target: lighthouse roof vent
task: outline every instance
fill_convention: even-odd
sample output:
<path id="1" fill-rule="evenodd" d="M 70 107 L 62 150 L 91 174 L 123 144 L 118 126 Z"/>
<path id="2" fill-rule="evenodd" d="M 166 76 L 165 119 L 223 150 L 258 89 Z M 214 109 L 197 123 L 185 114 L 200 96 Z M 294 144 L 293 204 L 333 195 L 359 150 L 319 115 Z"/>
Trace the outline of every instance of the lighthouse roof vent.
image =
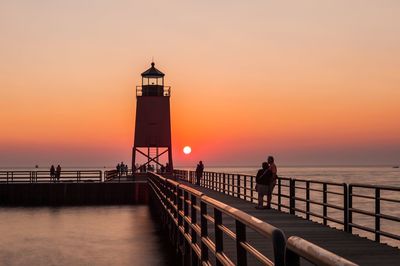
<path id="1" fill-rule="evenodd" d="M 155 65 L 155 64 L 153 61 L 150 68 L 141 74 L 142 77 L 151 78 L 155 78 L 164 77 L 165 74 L 160 71 L 154 67 Z"/>

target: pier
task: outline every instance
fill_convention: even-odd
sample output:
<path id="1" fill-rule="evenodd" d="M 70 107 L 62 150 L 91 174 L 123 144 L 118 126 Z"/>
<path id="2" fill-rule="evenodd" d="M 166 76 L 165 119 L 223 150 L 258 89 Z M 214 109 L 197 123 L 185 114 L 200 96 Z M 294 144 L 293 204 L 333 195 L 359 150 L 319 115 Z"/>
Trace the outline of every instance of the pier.
<path id="1" fill-rule="evenodd" d="M 382 214 L 378 212 L 374 213 L 352 207 L 354 197 L 370 198 L 376 201 L 375 207 L 379 206 L 381 201 L 389 201 L 399 203 L 398 199 L 379 198 L 380 191 L 399 191 L 399 188 L 393 187 L 366 186 L 353 184 L 349 185 L 326 182 L 280 178 L 274 195 L 278 199 L 273 203 L 275 210 L 255 210 L 254 176 L 205 172 L 200 186 L 193 185 L 194 172 L 182 171 L 175 171 L 176 181 L 155 175 L 150 176 L 149 180 L 152 190 L 163 209 L 168 230 L 174 232 L 171 237 L 177 244 L 186 264 L 196 265 L 199 260 L 202 264 L 219 265 L 387 265 L 396 265 L 400 259 L 400 249 L 379 243 L 382 235 L 398 241 L 400 236 L 379 230 L 380 220 L 385 219 L 400 222 L 398 217 Z M 353 217 L 354 212 L 376 217 L 376 224 L 374 229 L 357 224 Z M 361 229 L 375 234 L 375 241 L 351 234 L 354 228 Z M 342 197 L 345 206 L 338 206 L 328 203 L 328 193 Z M 329 207 L 345 212 L 342 220 L 338 220 L 327 215 Z M 372 197 L 355 193 L 356 188 L 373 189 L 378 197 Z M 323 193 L 323 202 L 318 202 L 310 199 L 311 190 Z M 322 206 L 323 216 L 311 211 L 311 204 Z M 329 221 L 342 225 L 342 230 L 327 226 Z M 298 189 L 305 190 L 305 199 L 295 195 Z M 296 202 L 305 201 L 305 210 L 296 206 Z M 342 188 L 342 193 L 328 189 L 330 186 Z M 311 216 L 321 218 L 321 224 L 310 220 Z M 289 195 L 284 193 L 282 188 L 287 188 Z M 310 188 L 319 185 L 322 189 Z M 305 214 L 304 218 L 295 214 Z M 283 198 L 289 203 L 283 203 Z M 299 184 L 304 183 L 304 187 Z"/>

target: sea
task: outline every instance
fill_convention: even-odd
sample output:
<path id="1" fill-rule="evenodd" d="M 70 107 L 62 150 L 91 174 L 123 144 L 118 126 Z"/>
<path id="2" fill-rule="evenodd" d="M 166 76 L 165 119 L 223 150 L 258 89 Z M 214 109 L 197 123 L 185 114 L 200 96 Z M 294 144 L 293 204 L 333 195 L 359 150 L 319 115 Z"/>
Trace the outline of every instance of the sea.
<path id="1" fill-rule="evenodd" d="M 278 175 L 284 177 L 311 180 L 325 181 L 343 183 L 357 183 L 375 185 L 379 185 L 400 186 L 400 168 L 392 168 L 395 166 L 278 166 Z M 205 166 L 205 171 L 252 175 L 256 175 L 257 171 L 262 167 L 253 166 L 235 167 L 228 166 L 222 167 L 215 166 L 209 167 Z M 192 168 L 185 167 L 182 169 L 191 170 L 195 170 Z"/>
<path id="2" fill-rule="evenodd" d="M 161 232 L 159 226 L 153 217 L 148 206 L 133 205 L 135 206 L 98 206 L 76 207 L 37 207 L 33 208 L 21 207 L 0 207 L 0 265 L 66 265 L 97 265 L 101 266 L 118 265 L 141 265 L 145 266 L 152 265 L 175 265 L 174 254 L 165 237 Z"/>

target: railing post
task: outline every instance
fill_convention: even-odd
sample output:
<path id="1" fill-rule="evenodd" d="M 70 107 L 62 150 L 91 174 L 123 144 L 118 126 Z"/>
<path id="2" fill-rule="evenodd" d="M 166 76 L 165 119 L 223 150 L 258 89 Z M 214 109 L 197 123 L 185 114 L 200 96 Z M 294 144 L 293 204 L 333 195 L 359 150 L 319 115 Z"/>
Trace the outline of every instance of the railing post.
<path id="1" fill-rule="evenodd" d="M 327 225 L 327 218 L 326 220 L 327 214 L 327 184 L 325 183 L 323 183 L 323 224 L 326 225 Z"/>
<path id="2" fill-rule="evenodd" d="M 352 233 L 352 213 L 353 197 L 352 198 L 353 191 L 353 187 L 350 183 L 348 193 L 348 232 L 351 233 Z"/>
<path id="3" fill-rule="evenodd" d="M 208 236 L 208 223 L 206 218 L 205 215 L 207 215 L 207 205 L 202 201 L 200 201 L 201 216 L 201 239 L 206 239 Z M 208 262 L 209 257 L 208 256 L 208 248 L 204 241 L 201 241 L 201 262 Z"/>
<path id="4" fill-rule="evenodd" d="M 285 260 L 286 242 L 286 238 L 283 232 L 279 229 L 275 229 L 272 233 L 272 240 L 274 252 L 274 265 L 276 266 L 280 266 L 291 265 L 293 264 L 285 264 Z"/>
<path id="5" fill-rule="evenodd" d="M 343 183 L 343 203 L 344 207 L 343 208 L 343 228 L 345 232 L 347 232 L 349 231 L 348 224 L 348 199 L 349 201 L 348 192 L 348 188 L 346 183 Z"/>
<path id="6" fill-rule="evenodd" d="M 251 182 L 250 187 L 251 185 L 250 194 L 251 199 L 250 202 L 253 203 L 254 201 L 254 178 L 253 176 L 249 177 L 251 178 L 250 180 Z"/>
<path id="7" fill-rule="evenodd" d="M 222 181 L 222 175 L 220 172 L 218 175 L 219 184 L 218 188 L 219 186 L 219 192 L 223 191 L 222 190 L 222 186 L 223 188 L 222 184 L 223 186 Z"/>
<path id="8" fill-rule="evenodd" d="M 223 193 L 226 194 L 226 176 L 224 172 L 223 175 Z"/>
<path id="9" fill-rule="evenodd" d="M 177 192 L 176 199 L 177 211 L 178 226 L 182 226 L 183 222 L 183 220 L 179 212 L 183 209 L 182 202 L 182 198 L 181 200 L 182 194 L 182 190 L 181 190 L 178 185 L 176 188 Z"/>
<path id="10" fill-rule="evenodd" d="M 184 228 L 184 234 L 182 238 L 184 254 L 184 262 L 187 263 L 185 262 L 189 263 L 191 255 L 191 247 L 190 243 L 187 242 L 189 241 L 185 241 L 185 235 L 188 235 L 190 226 L 188 222 L 186 221 L 185 217 L 188 217 L 189 215 L 189 205 L 188 203 L 189 195 L 187 191 L 184 191 L 183 196 L 184 196 L 183 203 L 183 211 L 184 215 L 182 218 L 182 220 Z"/>
<path id="11" fill-rule="evenodd" d="M 222 225 L 222 212 L 216 208 L 214 208 L 214 221 L 215 241 L 215 249 L 216 255 L 223 252 L 223 233 L 221 229 L 220 230 L 220 225 Z M 217 266 L 221 266 L 223 265 L 217 258 L 216 263 Z"/>
<path id="12" fill-rule="evenodd" d="M 286 249 L 286 254 L 285 263 L 286 265 L 295 266 L 300 266 L 300 257 L 294 252 L 287 248 Z"/>
<path id="13" fill-rule="evenodd" d="M 232 174 L 228 174 L 228 190 L 231 196 L 234 196 L 235 195 L 234 191 L 235 192 L 234 190 L 233 183 L 233 176 Z"/>
<path id="14" fill-rule="evenodd" d="M 306 219 L 309 220 L 310 220 L 310 182 L 308 181 L 306 181 Z"/>
<path id="15" fill-rule="evenodd" d="M 240 190 L 241 192 L 240 185 L 240 175 L 237 175 L 237 197 L 240 198 Z"/>
<path id="16" fill-rule="evenodd" d="M 375 190 L 375 240 L 376 242 L 380 242 L 380 188 L 376 187 Z"/>
<path id="17" fill-rule="evenodd" d="M 281 181 L 282 181 L 279 177 L 278 180 L 278 210 L 281 211 L 281 199 L 282 201 L 281 192 Z"/>
<path id="18" fill-rule="evenodd" d="M 196 225 L 197 223 L 197 211 L 195 207 L 197 203 L 197 199 L 195 195 L 192 194 L 191 197 L 191 221 L 193 225 Z M 192 228 L 191 229 L 191 240 L 192 244 L 196 244 L 197 242 L 197 235 L 196 231 Z M 193 248 L 191 254 L 192 260 L 192 265 L 197 265 L 198 261 L 199 257 L 198 259 L 196 252 L 193 251 Z"/>
<path id="19" fill-rule="evenodd" d="M 184 215 L 183 219 L 184 229 L 185 234 L 189 234 L 189 225 L 184 218 L 189 216 L 189 206 L 187 202 L 189 198 L 188 192 L 186 191 L 184 191 L 183 208 Z"/>
<path id="20" fill-rule="evenodd" d="M 295 190 L 296 192 L 295 187 L 295 180 L 291 178 L 290 181 L 290 214 L 295 214 Z"/>
<path id="21" fill-rule="evenodd" d="M 246 241 L 246 229 L 245 225 L 241 222 L 237 220 L 235 221 L 236 225 L 236 239 L 237 261 L 237 265 L 242 265 L 246 266 L 247 264 L 247 253 L 246 251 L 241 244 L 242 243 Z"/>
<path id="22" fill-rule="evenodd" d="M 247 198 L 247 177 L 245 174 L 243 177 L 243 185 L 244 189 L 243 187 L 244 195 L 244 199 L 246 202 Z"/>

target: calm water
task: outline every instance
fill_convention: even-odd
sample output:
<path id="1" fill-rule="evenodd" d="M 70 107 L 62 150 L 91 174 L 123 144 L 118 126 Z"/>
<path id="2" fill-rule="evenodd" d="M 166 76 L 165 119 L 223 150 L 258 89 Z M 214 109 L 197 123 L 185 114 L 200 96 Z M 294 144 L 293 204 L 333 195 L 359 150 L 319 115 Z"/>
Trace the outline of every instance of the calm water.
<path id="1" fill-rule="evenodd" d="M 125 206 L 117 207 L 68 207 L 52 208 L 48 207 L 34 208 L 0 208 L 0 265 L 174 265 L 171 257 L 168 257 L 166 242 L 161 236 L 147 206 Z"/>
<path id="2" fill-rule="evenodd" d="M 400 186 L 400 168 L 393 168 L 389 166 L 363 167 L 351 167 L 347 166 L 339 167 L 334 166 L 330 167 L 308 167 L 280 166 L 278 165 L 278 175 L 281 176 L 303 179 L 327 181 L 343 183 L 358 183 L 378 185 L 389 185 Z M 257 173 L 258 167 L 207 167 L 206 165 L 205 171 L 210 171 L 230 173 L 238 173 L 254 175 Z"/>

